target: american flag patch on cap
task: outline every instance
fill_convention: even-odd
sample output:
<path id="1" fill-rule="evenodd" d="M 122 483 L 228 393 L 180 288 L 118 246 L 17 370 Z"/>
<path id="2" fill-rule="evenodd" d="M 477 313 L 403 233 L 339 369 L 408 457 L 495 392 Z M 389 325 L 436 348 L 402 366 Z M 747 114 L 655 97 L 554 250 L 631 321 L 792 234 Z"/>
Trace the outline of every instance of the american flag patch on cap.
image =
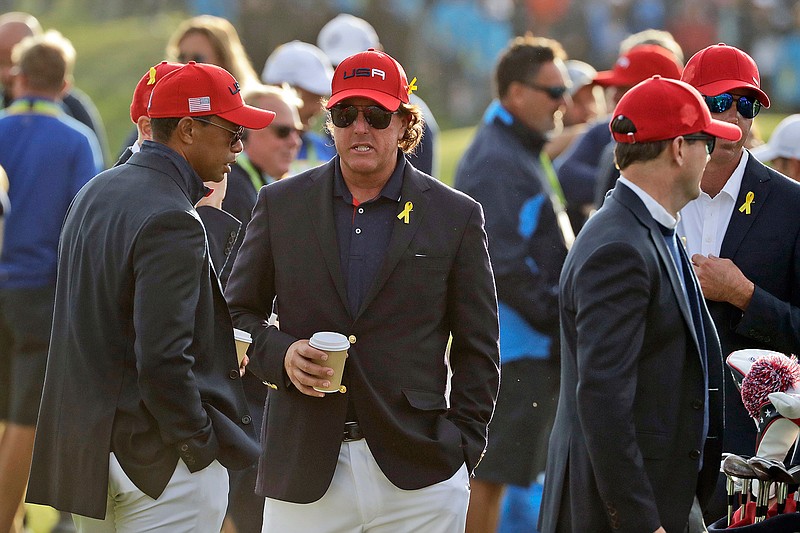
<path id="1" fill-rule="evenodd" d="M 197 97 L 188 99 L 190 113 L 199 112 L 210 112 L 211 108 L 210 97 L 206 96 L 202 97 Z"/>

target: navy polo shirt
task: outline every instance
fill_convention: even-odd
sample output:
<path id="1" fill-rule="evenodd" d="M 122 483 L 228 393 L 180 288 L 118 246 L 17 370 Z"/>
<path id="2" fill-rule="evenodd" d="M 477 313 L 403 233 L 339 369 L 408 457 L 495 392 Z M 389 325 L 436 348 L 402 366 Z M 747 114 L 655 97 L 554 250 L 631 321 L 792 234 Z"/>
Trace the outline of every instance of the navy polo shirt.
<path id="1" fill-rule="evenodd" d="M 342 175 L 339 156 L 336 156 L 335 163 L 333 195 L 334 216 L 339 248 L 341 268 L 346 285 L 350 311 L 352 316 L 356 315 L 373 282 L 386 254 L 394 225 L 398 222 L 397 218 L 406 160 L 402 153 L 398 151 L 397 164 L 391 176 L 379 195 L 369 201 L 358 203 L 353 197 L 346 185 Z"/>

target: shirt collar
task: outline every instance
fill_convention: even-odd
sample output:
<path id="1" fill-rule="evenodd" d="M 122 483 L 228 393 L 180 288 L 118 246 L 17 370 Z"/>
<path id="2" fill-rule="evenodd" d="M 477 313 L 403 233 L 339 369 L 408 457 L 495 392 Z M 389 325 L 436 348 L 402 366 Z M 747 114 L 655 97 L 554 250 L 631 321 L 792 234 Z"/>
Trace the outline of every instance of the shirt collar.
<path id="1" fill-rule="evenodd" d="M 395 202 L 399 202 L 401 194 L 404 174 L 406 165 L 406 159 L 402 151 L 398 150 L 397 161 L 395 168 L 386 184 L 384 186 L 379 196 L 384 197 Z M 335 160 L 334 183 L 333 193 L 335 197 L 341 197 L 349 203 L 353 203 L 353 197 L 346 185 L 341 170 L 341 163 L 340 156 L 336 155 Z"/>
<path id="2" fill-rule="evenodd" d="M 536 153 L 540 152 L 547 141 L 547 136 L 538 131 L 532 129 L 515 119 L 512 113 L 503 106 L 499 100 L 495 99 L 488 106 L 483 116 L 483 121 L 485 124 L 492 123 L 498 124 L 507 128 L 517 137 L 522 141 L 522 144 Z"/>
<path id="3" fill-rule="evenodd" d="M 748 161 L 749 155 L 748 150 L 742 150 L 742 156 L 739 163 L 725 184 L 721 191 L 729 195 L 735 202 L 738 197 L 741 187 L 746 166 Z"/>
<path id="4" fill-rule="evenodd" d="M 675 229 L 680 219 L 680 213 L 678 213 L 678 218 L 673 217 L 665 208 L 640 187 L 621 175 L 618 180 L 632 190 L 642 201 L 650 214 L 655 221 L 667 228 L 673 230 Z"/>
<path id="5" fill-rule="evenodd" d="M 190 165 L 186 159 L 167 146 L 161 143 L 149 140 L 145 140 L 142 145 L 140 151 L 145 154 L 149 153 L 163 157 L 172 162 L 178 172 L 181 182 L 185 185 L 190 199 L 194 205 L 211 191 L 205 187 L 200 177 Z"/>

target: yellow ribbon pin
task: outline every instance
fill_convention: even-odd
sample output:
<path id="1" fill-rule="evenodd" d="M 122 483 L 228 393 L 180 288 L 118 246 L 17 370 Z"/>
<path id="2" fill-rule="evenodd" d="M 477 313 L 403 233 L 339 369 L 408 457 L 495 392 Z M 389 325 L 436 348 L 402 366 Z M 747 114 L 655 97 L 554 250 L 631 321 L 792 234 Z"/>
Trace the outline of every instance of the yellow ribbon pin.
<path id="1" fill-rule="evenodd" d="M 740 206 L 739 209 L 740 212 L 744 212 L 747 216 L 751 214 L 751 206 L 754 202 L 754 193 L 751 191 L 749 191 L 746 196 L 745 203 Z"/>
<path id="2" fill-rule="evenodd" d="M 147 84 L 148 85 L 152 85 L 156 83 L 156 71 L 155 67 L 150 67 L 149 72 L 149 78 Z"/>
<path id="3" fill-rule="evenodd" d="M 409 219 L 410 213 L 413 209 L 413 203 L 409 201 L 410 202 L 406 202 L 405 207 L 403 211 L 397 215 L 397 218 L 401 220 L 406 224 L 409 224 Z"/>
<path id="4" fill-rule="evenodd" d="M 409 84 L 408 91 L 409 96 L 414 91 L 419 89 L 416 85 L 417 78 L 415 77 L 414 77 Z"/>

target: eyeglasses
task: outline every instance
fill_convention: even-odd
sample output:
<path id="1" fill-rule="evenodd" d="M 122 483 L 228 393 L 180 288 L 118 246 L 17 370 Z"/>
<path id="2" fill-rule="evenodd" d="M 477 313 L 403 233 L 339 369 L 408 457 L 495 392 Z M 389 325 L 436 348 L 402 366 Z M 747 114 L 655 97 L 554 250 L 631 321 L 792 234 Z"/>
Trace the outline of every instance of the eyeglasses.
<path id="1" fill-rule="evenodd" d="M 704 96 L 705 102 L 709 109 L 713 113 L 722 113 L 730 109 L 735 100 L 737 111 L 744 117 L 750 119 L 754 118 L 760 111 L 762 105 L 758 100 L 745 96 L 735 96 L 728 93 L 724 93 L 714 96 Z"/>
<path id="2" fill-rule="evenodd" d="M 521 82 L 525 85 L 530 88 L 544 92 L 553 100 L 558 100 L 563 97 L 566 92 L 568 91 L 568 87 L 564 86 L 545 86 L 541 85 L 531 82 Z"/>
<path id="3" fill-rule="evenodd" d="M 367 123 L 372 127 L 379 130 L 386 129 L 391 122 L 392 115 L 397 114 L 397 111 L 393 112 L 386 110 L 379 106 L 373 105 L 368 106 L 344 105 L 335 105 L 330 110 L 331 118 L 334 125 L 340 128 L 348 128 L 357 118 L 359 111 L 361 111 Z"/>
<path id="4" fill-rule="evenodd" d="M 179 63 L 185 64 L 191 61 L 195 61 L 197 63 L 207 63 L 207 58 L 203 55 L 198 53 L 190 54 L 180 53 L 177 58 Z"/>
<path id="5" fill-rule="evenodd" d="M 214 122 L 210 120 L 196 117 L 191 117 L 196 121 L 215 126 L 228 132 L 232 134 L 232 137 L 230 141 L 230 147 L 234 148 L 236 145 L 242 138 L 244 134 L 245 130 L 243 126 L 238 126 L 237 130 L 232 130 Z"/>
<path id="6" fill-rule="evenodd" d="M 714 150 L 716 142 L 716 137 L 711 135 L 699 133 L 695 134 L 683 135 L 683 138 L 688 141 L 701 141 L 705 142 L 706 151 L 708 155 L 712 154 Z"/>
<path id="7" fill-rule="evenodd" d="M 284 139 L 290 136 L 291 134 L 296 132 L 299 136 L 303 131 L 292 126 L 288 125 L 269 125 L 268 128 L 274 132 L 277 138 Z"/>

